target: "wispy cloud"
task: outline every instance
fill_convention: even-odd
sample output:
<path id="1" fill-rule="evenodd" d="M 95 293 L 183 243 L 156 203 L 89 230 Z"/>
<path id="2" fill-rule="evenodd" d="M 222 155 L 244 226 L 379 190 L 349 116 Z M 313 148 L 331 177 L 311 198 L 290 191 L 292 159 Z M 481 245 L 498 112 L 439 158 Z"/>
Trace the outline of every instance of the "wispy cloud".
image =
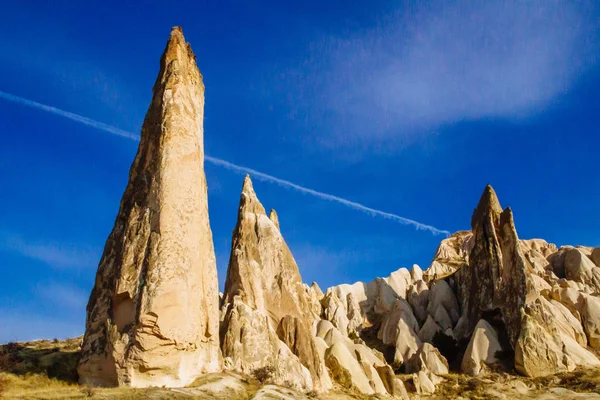
<path id="1" fill-rule="evenodd" d="M 234 164 L 218 158 L 207 155 L 205 155 L 205 160 L 216 165 L 220 166 L 232 171 L 244 174 L 250 174 L 257 179 L 277 184 L 282 187 L 317 197 L 321 199 L 338 203 L 355 210 L 377 217 L 382 217 L 404 225 L 412 226 L 418 230 L 423 230 L 438 235 L 449 235 L 449 231 L 439 229 L 433 226 L 421 223 L 414 220 L 391 213 L 379 210 L 333 195 L 307 188 L 286 180 L 246 167 Z M 0 91 L 0 97 L 13 102 L 49 112 L 118 136 L 132 140 L 139 141 L 139 136 L 134 134 L 80 115 L 69 112 L 16 96 Z M 27 254 L 33 254 L 40 253 L 45 256 L 54 256 L 49 251 L 53 249 L 43 248 L 44 249 L 28 248 Z"/>
<path id="2" fill-rule="evenodd" d="M 6 250 L 15 252 L 25 257 L 37 260 L 57 268 L 86 268 L 96 266 L 99 260 L 99 252 L 89 247 L 83 247 L 68 244 L 45 241 L 25 240 L 19 235 L 6 232 L 0 232 L 0 250 Z"/>
<path id="3" fill-rule="evenodd" d="M 352 141 L 357 135 L 370 141 L 378 137 L 398 136 L 414 129 L 430 128 L 465 120 L 484 118 L 520 119 L 543 111 L 553 99 L 569 90 L 581 76 L 597 63 L 600 22 L 589 8 L 598 8 L 593 2 L 541 1 L 490 1 L 421 2 L 411 3 L 379 20 L 377 25 L 343 37 L 326 36 L 311 46 L 310 61 L 285 72 L 291 87 L 284 85 L 279 88 L 292 93 L 294 107 L 311 107 L 303 111 L 313 120 L 330 119 L 333 126 L 342 126 L 344 135 L 336 135 L 336 141 Z M 307 99 L 303 91 L 307 87 L 314 88 Z"/>

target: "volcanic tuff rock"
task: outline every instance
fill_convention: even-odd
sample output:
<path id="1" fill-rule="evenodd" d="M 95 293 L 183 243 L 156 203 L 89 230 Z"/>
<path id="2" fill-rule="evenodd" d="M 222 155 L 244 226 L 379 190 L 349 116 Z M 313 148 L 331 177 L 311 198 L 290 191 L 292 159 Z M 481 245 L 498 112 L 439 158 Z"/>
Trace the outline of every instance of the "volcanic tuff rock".
<path id="1" fill-rule="evenodd" d="M 319 316 L 321 309 L 316 293 L 302 282 L 297 265 L 279 230 L 277 214 L 272 211 L 269 219 L 254 191 L 250 177 L 246 175 L 243 185 L 238 214 L 238 220 L 232 236 L 232 248 L 225 286 L 223 305 L 221 312 L 221 346 L 226 368 L 248 373 L 264 367 L 276 367 L 273 381 L 280 384 L 287 382 L 298 388 L 324 390 L 328 389 L 331 383 L 310 331 L 313 323 Z"/>
<path id="2" fill-rule="evenodd" d="M 452 274 L 462 267 L 468 264 L 468 257 L 473 245 L 473 234 L 469 231 L 460 231 L 453 234 L 449 237 L 445 239 L 440 243 L 429 268 L 424 271 L 424 280 L 428 282 L 434 280 L 442 279 Z"/>
<path id="3" fill-rule="evenodd" d="M 520 309 L 525 303 L 526 289 L 526 272 L 523 257 L 519 247 L 511 211 L 508 207 L 503 213 L 496 195 L 491 186 L 487 186 L 473 215 L 472 220 L 473 239 L 474 243 L 469 258 L 469 264 L 458 271 L 459 293 L 463 314 L 466 318 L 466 328 L 465 332 L 469 337 L 484 313 L 499 310 L 504 321 L 511 345 L 514 346 L 520 331 Z"/>
<path id="4" fill-rule="evenodd" d="M 509 346 L 515 350 L 514 361 L 516 370 L 528 376 L 541 376 L 572 370 L 578 366 L 589 367 L 598 365 L 599 361 L 586 347 L 592 336 L 587 332 L 587 338 L 577 316 L 571 313 L 570 308 L 575 308 L 572 300 L 566 306 L 550 297 L 561 299 L 560 280 L 549 267 L 564 263 L 566 277 L 565 285 L 588 290 L 594 287 L 593 274 L 593 264 L 590 260 L 591 250 L 577 248 L 563 251 L 563 255 L 553 256 L 556 247 L 540 240 L 520 241 L 517 235 L 511 208 L 502 211 L 494 190 L 488 185 L 473 215 L 472 223 L 474 242 L 467 265 L 457 271 L 458 292 L 462 307 L 462 326 L 460 330 L 462 337 L 469 337 L 476 323 L 483 317 L 499 328 L 499 343 L 505 350 Z M 476 372 L 477 365 L 467 365 L 464 369 Z M 543 260 L 545 256 L 553 262 Z"/>
<path id="5" fill-rule="evenodd" d="M 502 351 L 502 347 L 499 341 L 497 332 L 488 322 L 482 319 L 477 324 L 467 348 L 462 359 L 461 370 L 465 373 L 472 375 L 478 375 L 487 367 L 499 362 L 496 356 L 497 352 Z"/>
<path id="6" fill-rule="evenodd" d="M 406 364 L 405 368 L 407 372 L 411 373 L 413 372 L 424 371 L 433 373 L 437 375 L 444 375 L 449 373 L 449 368 L 447 360 L 441 354 L 437 348 L 428 343 L 422 343 L 417 352 L 416 352 Z"/>
<path id="7" fill-rule="evenodd" d="M 280 320 L 287 315 L 297 317 L 310 326 L 319 315 L 315 315 L 312 296 L 307 293 L 312 289 L 302 283 L 298 267 L 276 224 L 266 214 L 254 191 L 250 177 L 246 175 L 243 185 L 238 214 L 238 220 L 232 236 L 232 247 L 229 266 L 225 283 L 224 304 L 230 303 L 235 296 L 240 296 L 242 301 L 254 309 L 266 312 L 277 326 Z"/>
<path id="8" fill-rule="evenodd" d="M 86 332 L 78 371 L 82 383 L 93 385 L 165 386 L 184 386 L 202 373 L 219 370 L 218 318 L 218 287 L 215 258 L 208 214 L 207 187 L 204 171 L 203 128 L 204 86 L 190 46 L 185 42 L 181 29 L 176 27 L 172 31 L 160 64 L 160 71 L 153 89 L 153 97 L 142 128 L 141 139 L 114 227 L 107 241 L 87 308 Z"/>
<path id="9" fill-rule="evenodd" d="M 365 395 L 390 395 L 407 398 L 403 381 L 396 377 L 389 363 L 414 373 L 412 380 L 418 393 L 433 393 L 449 369 L 448 361 L 462 361 L 462 370 L 474 376 L 505 365 L 508 357 L 518 372 L 534 377 L 581 368 L 600 368 L 597 352 L 600 348 L 600 248 L 566 246 L 559 248 L 541 239 L 519 240 L 510 207 L 503 211 L 492 187 L 487 186 L 471 219 L 472 231 L 459 231 L 441 242 L 427 271 L 415 265 L 392 272 L 388 277 L 330 287 L 324 295 L 316 282 L 310 287 L 302 283 L 298 267 L 281 234 L 278 214 L 272 209 L 268 216 L 255 194 L 249 175 L 244 180 L 223 295 L 217 292 L 216 265 L 208 215 L 206 178 L 204 174 L 203 129 L 204 87 L 191 50 L 178 27 L 173 29 L 165 51 L 136 155 L 114 228 L 106 243 L 87 310 L 86 330 L 78 370 L 81 382 L 89 385 L 184 386 L 202 374 L 228 368 L 302 391 L 326 391 L 333 387 L 332 379 L 342 386 Z M 283 392 L 269 384 L 258 391 L 256 398 L 266 398 Z"/>

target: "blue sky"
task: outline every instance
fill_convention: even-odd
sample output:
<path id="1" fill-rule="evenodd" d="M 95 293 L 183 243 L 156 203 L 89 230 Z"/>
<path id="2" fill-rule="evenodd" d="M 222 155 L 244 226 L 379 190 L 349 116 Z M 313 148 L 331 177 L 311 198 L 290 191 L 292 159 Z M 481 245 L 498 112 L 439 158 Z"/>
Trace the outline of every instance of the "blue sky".
<path id="1" fill-rule="evenodd" d="M 493 184 L 503 206 L 512 206 L 520 238 L 541 237 L 557 244 L 600 245 L 600 180 L 598 173 L 600 106 L 600 7 L 594 2 L 402 2 L 398 1 L 324 2 L 183 2 L 179 5 L 142 6 L 109 2 L 4 2 L 0 19 L 0 91 L 65 110 L 138 134 L 147 108 L 160 57 L 172 26 L 181 25 L 195 52 L 206 86 L 205 153 L 309 188 L 450 231 L 469 229 L 470 216 L 486 183 Z M 86 304 L 104 243 L 112 227 L 137 143 L 53 114 L 0 98 L 0 269 L 0 341 L 73 336 L 83 333 Z M 442 237 L 307 194 L 255 179 L 255 189 L 264 206 L 278 210 L 281 228 L 307 282 L 317 281 L 322 287 L 383 276 L 400 267 L 416 264 L 426 267 Z M 224 279 L 243 175 L 207 162 L 210 214 L 221 285 Z"/>

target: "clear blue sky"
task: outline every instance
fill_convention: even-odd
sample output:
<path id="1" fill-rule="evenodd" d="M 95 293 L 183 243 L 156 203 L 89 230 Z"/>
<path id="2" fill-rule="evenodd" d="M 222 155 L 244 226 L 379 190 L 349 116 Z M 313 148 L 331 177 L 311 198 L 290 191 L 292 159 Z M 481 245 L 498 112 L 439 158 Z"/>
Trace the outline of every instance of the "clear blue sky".
<path id="1" fill-rule="evenodd" d="M 183 2 L 179 5 L 136 6 L 131 2 L 4 2 L 0 16 L 0 91 L 66 110 L 138 134 L 171 26 L 181 25 L 195 52 L 206 86 L 205 153 L 323 192 L 450 231 L 468 229 L 472 212 L 486 183 L 494 185 L 503 206 L 512 206 L 521 238 L 541 237 L 557 244 L 600 245 L 600 133 L 600 5 L 596 2 L 539 1 L 518 3 L 489 1 L 453 2 L 338 1 L 320 2 Z M 0 98 L 0 341 L 73 336 L 83 333 L 85 307 L 104 243 L 112 227 L 138 144 L 62 117 Z M 256 179 L 255 188 L 264 206 L 278 210 L 282 231 L 307 282 L 316 281 L 324 288 L 341 282 L 367 281 L 413 263 L 426 267 L 442 237 Z M 206 163 L 210 214 L 221 285 L 224 279 L 243 175 Z"/>

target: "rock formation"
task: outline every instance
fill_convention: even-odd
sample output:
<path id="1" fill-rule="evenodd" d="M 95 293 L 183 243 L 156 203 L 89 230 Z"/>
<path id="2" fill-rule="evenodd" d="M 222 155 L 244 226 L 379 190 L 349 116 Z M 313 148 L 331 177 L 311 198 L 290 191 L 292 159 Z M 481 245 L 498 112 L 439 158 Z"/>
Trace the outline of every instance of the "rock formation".
<path id="1" fill-rule="evenodd" d="M 540 240 L 519 241 L 510 207 L 502 211 L 495 193 L 488 185 L 473 215 L 472 224 L 474 242 L 467 264 L 457 271 L 458 291 L 462 306 L 463 322 L 461 334 L 464 338 L 470 336 L 475 326 L 483 317 L 498 327 L 499 345 L 505 349 L 510 346 L 514 351 L 514 361 L 516 370 L 528 376 L 542 376 L 564 371 L 570 371 L 579 366 L 588 367 L 598 365 L 599 361 L 590 351 L 586 349 L 590 335 L 586 338 L 583 329 L 576 316 L 572 314 L 568 307 L 551 298 L 553 292 L 560 300 L 559 280 L 553 270 L 564 270 L 565 276 L 577 287 L 596 288 L 594 265 L 589 258 L 592 252 L 573 248 L 563 251 L 561 255 L 553 256 L 556 247 Z M 462 369 L 470 373 L 477 373 L 483 354 L 466 354 Z M 473 336 L 470 342 L 480 340 Z M 488 333 L 482 336 L 496 337 Z M 551 259 L 552 263 L 546 261 L 544 257 Z M 503 343 L 503 334 L 507 340 Z M 575 304 L 568 304 L 572 309 Z"/>
<path id="2" fill-rule="evenodd" d="M 78 372 L 82 383 L 93 385 L 164 386 L 184 386 L 202 373 L 219 370 L 218 315 L 218 288 L 215 258 L 208 214 L 207 187 L 204 171 L 203 128 L 204 86 L 191 47 L 185 42 L 181 29 L 176 27 L 172 31 L 160 64 L 160 71 L 153 89 L 153 97 L 143 125 L 138 152 L 131 167 L 129 179 L 113 229 L 107 241 L 87 308 L 86 330 Z"/>
<path id="3" fill-rule="evenodd" d="M 600 361 L 589 348 L 600 348 L 600 299 L 596 296 L 600 269 L 593 263 L 600 251 L 584 247 L 565 247 L 560 249 L 541 239 L 522 240 L 518 237 L 511 208 L 502 210 L 494 190 L 487 186 L 472 216 L 472 232 L 461 231 L 442 241 L 428 270 L 422 271 L 416 267 L 396 271 L 387 278 L 378 278 L 367 284 L 361 282 L 330 287 L 323 298 L 324 315 L 344 336 L 357 321 L 354 303 L 359 303 L 363 329 L 376 329 L 380 345 L 393 348 L 393 357 L 388 355 L 388 361 L 403 364 L 407 371 L 426 371 L 427 375 L 415 375 L 416 385 L 430 388 L 448 368 L 432 345 L 453 346 L 451 341 L 469 342 L 466 351 L 458 356 L 464 372 L 474 375 L 485 373 L 491 369 L 506 368 L 511 361 L 518 372 L 530 376 L 538 376 L 573 370 L 577 367 L 596 367 Z"/>
<path id="4" fill-rule="evenodd" d="M 454 273 L 468 263 L 468 257 L 473 245 L 473 234 L 469 231 L 460 231 L 455 233 L 441 242 L 428 269 L 424 271 L 424 280 L 428 282 L 434 280 L 442 279 Z"/>
<path id="5" fill-rule="evenodd" d="M 405 370 L 410 373 L 414 372 L 423 371 L 430 372 L 437 375 L 444 375 L 449 373 L 449 368 L 447 360 L 440 354 L 439 350 L 429 343 L 423 343 L 416 352 L 406 364 Z"/>
<path id="6" fill-rule="evenodd" d="M 321 309 L 316 293 L 302 282 L 298 267 L 279 230 L 279 221 L 276 213 L 272 210 L 269 218 L 254 191 L 250 176 L 245 176 L 238 213 L 238 220 L 232 236 L 232 247 L 223 300 L 221 331 L 221 346 L 225 367 L 250 374 L 261 368 L 274 368 L 273 382 L 281 384 L 285 382 L 297 388 L 306 389 L 326 390 L 331 384 L 324 365 L 310 331 L 314 321 L 318 319 Z"/>
<path id="7" fill-rule="evenodd" d="M 600 368 L 600 248 L 556 246 L 541 239 L 520 240 L 511 208 L 502 209 L 493 188 L 487 185 L 473 214 L 470 231 L 460 231 L 442 240 L 428 269 L 424 271 L 417 265 L 392 272 L 388 277 L 330 287 L 323 293 L 317 284 L 303 284 L 298 266 L 282 236 L 278 214 L 272 209 L 268 215 L 256 195 L 249 175 L 244 179 L 223 295 L 218 292 L 215 257 L 208 215 L 207 186 L 204 173 L 203 128 L 204 88 L 194 55 L 178 27 L 173 29 L 164 53 L 136 155 L 114 227 L 106 243 L 87 308 L 87 319 L 78 371 L 81 383 L 96 386 L 185 386 L 204 373 L 221 371 L 238 384 L 243 374 L 252 375 L 266 385 L 258 391 L 255 398 L 269 398 L 279 393 L 278 384 L 299 391 L 327 391 L 334 385 L 369 396 L 408 397 L 404 384 L 391 367 L 412 374 L 412 383 L 418 394 L 433 394 L 452 366 L 473 376 L 508 367 L 526 376 L 542 376 L 583 368 Z"/>
<path id="8" fill-rule="evenodd" d="M 511 344 L 515 344 L 520 331 L 520 309 L 525 303 L 526 289 L 526 271 L 523 256 L 519 246 L 510 208 L 503 211 L 491 186 L 487 186 L 472 217 L 473 245 L 469 258 L 469 263 L 457 272 L 462 311 L 466 319 L 466 328 L 465 332 L 469 337 L 483 314 L 497 310 L 501 313 Z"/>
<path id="9" fill-rule="evenodd" d="M 250 177 L 245 176 L 238 213 L 238 220 L 232 236 L 232 248 L 224 293 L 224 304 L 231 303 L 234 297 L 239 296 L 244 303 L 256 310 L 266 312 L 277 325 L 282 318 L 287 315 L 299 318 L 310 326 L 315 318 L 311 296 L 307 295 L 308 287 L 302 283 L 298 267 L 279 230 L 278 219 L 275 213 L 271 212 L 272 220 L 267 216 L 254 191 Z"/>

